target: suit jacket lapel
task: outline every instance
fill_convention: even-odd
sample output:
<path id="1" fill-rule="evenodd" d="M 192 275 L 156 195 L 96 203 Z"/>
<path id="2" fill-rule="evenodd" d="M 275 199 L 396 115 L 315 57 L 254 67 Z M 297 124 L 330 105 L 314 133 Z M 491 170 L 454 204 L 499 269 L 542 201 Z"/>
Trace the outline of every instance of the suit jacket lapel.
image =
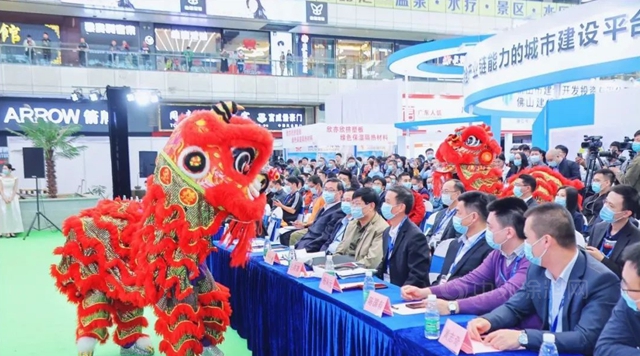
<path id="1" fill-rule="evenodd" d="M 405 233 L 408 228 L 408 217 L 402 224 L 400 228 L 397 233 L 397 235 L 394 244 L 394 249 L 391 253 L 390 259 L 391 257 L 392 259 L 397 249 L 401 242 L 404 238 Z M 389 243 L 391 238 L 389 235 Z"/>
<path id="2" fill-rule="evenodd" d="M 593 234 L 591 244 L 594 248 L 599 248 L 599 247 L 602 242 L 607 231 L 608 227 L 604 227 L 601 229 L 598 230 L 602 230 L 597 234 Z"/>
<path id="3" fill-rule="evenodd" d="M 615 261 L 622 252 L 627 246 L 630 242 L 631 229 L 630 228 L 631 223 L 629 221 L 623 229 L 619 232 L 621 236 L 618 239 L 610 256 L 610 260 Z"/>
<path id="4" fill-rule="evenodd" d="M 456 270 L 452 272 L 454 272 L 454 273 L 460 270 L 460 269 L 467 261 L 472 254 L 482 245 L 482 241 L 479 241 L 479 239 L 484 239 L 484 231 L 481 236 L 479 236 L 472 247 L 462 256 L 460 260 L 456 266 Z"/>
<path id="5" fill-rule="evenodd" d="M 564 293 L 565 303 L 562 312 L 563 329 L 569 330 L 574 327 L 568 322 L 568 317 L 573 300 L 584 298 L 587 291 L 587 286 L 582 284 L 587 282 L 583 279 L 586 269 L 587 260 L 586 259 L 585 252 L 579 250 L 577 259 L 570 274 L 569 281 L 567 281 L 567 286 Z M 581 283 L 578 285 L 575 283 Z"/>

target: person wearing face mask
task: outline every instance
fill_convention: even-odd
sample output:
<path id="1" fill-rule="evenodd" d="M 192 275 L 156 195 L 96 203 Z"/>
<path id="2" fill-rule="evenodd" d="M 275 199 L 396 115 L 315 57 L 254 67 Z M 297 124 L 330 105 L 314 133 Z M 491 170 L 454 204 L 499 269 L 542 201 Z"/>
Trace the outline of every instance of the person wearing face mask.
<path id="1" fill-rule="evenodd" d="M 329 162 L 325 170 L 325 172 L 327 175 L 332 174 L 336 175 L 339 173 L 340 169 L 339 169 L 335 160 L 329 160 Z"/>
<path id="2" fill-rule="evenodd" d="M 288 159 L 287 162 L 287 166 L 286 171 L 287 169 L 288 176 L 296 176 L 296 177 L 300 175 L 300 170 L 295 164 L 293 159 Z"/>
<path id="3" fill-rule="evenodd" d="M 432 161 L 435 157 L 434 150 L 431 148 L 430 148 L 425 151 L 425 157 L 428 162 Z"/>
<path id="4" fill-rule="evenodd" d="M 385 229 L 383 236 L 383 258 L 377 269 L 376 276 L 397 286 L 410 285 L 424 287 L 429 285 L 430 251 L 425 237 L 418 227 L 407 217 L 415 203 L 414 196 L 410 190 L 404 187 L 393 187 L 387 194 L 381 210 L 384 218 L 389 222 L 390 226 Z"/>
<path id="5" fill-rule="evenodd" d="M 461 234 L 456 231 L 453 226 L 453 217 L 457 212 L 458 197 L 465 192 L 465 187 L 459 180 L 453 179 L 444 183 L 441 193 L 441 202 L 446 208 L 439 211 L 435 217 L 432 226 L 427 227 L 426 237 L 432 250 L 442 241 L 460 237 Z"/>
<path id="6" fill-rule="evenodd" d="M 578 202 L 579 192 L 575 188 L 568 186 L 563 186 L 558 189 L 558 191 L 554 200 L 555 203 L 565 207 L 571 214 L 573 218 L 575 230 L 581 233 L 584 229 L 584 217 L 579 210 L 579 206 Z"/>
<path id="7" fill-rule="evenodd" d="M 491 252 L 492 248 L 488 244 L 485 237 L 486 232 L 488 215 L 487 206 L 494 198 L 486 193 L 475 191 L 472 191 L 461 194 L 457 199 L 456 212 L 452 219 L 452 224 L 456 232 L 460 234 L 459 238 L 451 242 L 447 250 L 441 271 L 434 284 L 435 285 L 442 284 L 464 276 L 479 266 Z"/>
<path id="8" fill-rule="evenodd" d="M 381 213 L 380 209 L 382 204 L 385 200 L 385 197 L 387 189 L 387 180 L 381 177 L 374 177 L 373 180 L 372 188 L 376 193 L 378 196 L 378 202 L 379 202 L 378 206 L 377 211 L 379 214 Z"/>
<path id="9" fill-rule="evenodd" d="M 283 245 L 288 246 L 296 244 L 307 232 L 310 225 L 313 224 L 320 211 L 325 207 L 325 202 L 323 198 L 323 184 L 318 176 L 311 176 L 305 185 L 305 193 L 303 209 L 303 220 L 296 220 L 291 224 L 298 230 L 286 231 L 280 235 L 280 240 Z M 311 195 L 311 200 L 307 203 L 307 195 Z"/>
<path id="10" fill-rule="evenodd" d="M 431 177 L 427 179 L 426 180 L 427 184 L 425 188 L 426 189 L 428 193 L 430 198 L 429 200 L 433 207 L 433 213 L 435 213 L 443 209 L 443 205 L 441 197 L 436 197 L 434 193 L 433 178 Z M 425 231 L 427 231 L 426 228 Z"/>
<path id="11" fill-rule="evenodd" d="M 359 177 L 361 172 L 360 171 L 360 167 L 357 163 L 356 159 L 353 157 L 349 157 L 345 165 L 345 169 L 351 172 L 352 177 Z"/>
<path id="12" fill-rule="evenodd" d="M 625 185 L 616 185 L 611 190 L 607 197 L 604 205 L 600 212 L 601 222 L 595 225 L 587 247 L 587 252 L 598 261 L 600 261 L 620 277 L 624 263 L 622 256 L 625 249 L 629 246 L 640 241 L 640 230 L 632 223 L 639 208 L 639 196 L 637 191 L 632 187 Z"/>
<path id="13" fill-rule="evenodd" d="M 529 162 L 529 167 L 533 167 L 546 166 L 545 159 L 544 161 L 545 155 L 545 153 L 541 148 L 537 147 L 533 147 L 530 151 L 528 158 Z"/>
<path id="14" fill-rule="evenodd" d="M 341 181 L 342 181 L 345 187 L 345 189 L 348 189 L 352 187 L 357 189 L 360 185 L 358 181 L 353 177 L 351 171 L 347 170 L 343 170 L 338 173 L 337 178 Z"/>
<path id="15" fill-rule="evenodd" d="M 628 247 L 623 254 L 624 266 L 622 272 L 622 279 L 620 287 L 622 296 L 614 308 L 611 316 L 604 328 L 597 342 L 594 355 L 597 356 L 610 356 L 614 355 L 635 356 L 640 356 L 640 313 L 640 244 L 637 243 Z"/>
<path id="16" fill-rule="evenodd" d="M 487 221 L 486 241 L 493 250 L 479 266 L 468 274 L 462 277 L 438 286 L 421 289 L 414 286 L 404 286 L 400 292 L 404 300 L 424 300 L 431 294 L 435 294 L 439 298 L 437 304 L 440 315 L 461 314 L 480 315 L 491 311 L 506 302 L 525 283 L 529 262 L 524 256 L 524 226 L 525 222 L 524 213 L 527 207 L 521 199 L 509 197 L 491 202 L 488 206 L 489 215 Z M 519 328 L 540 328 L 543 322 L 534 314 L 523 321 Z"/>
<path id="17" fill-rule="evenodd" d="M 326 254 L 335 254 L 336 250 L 343 238 L 347 227 L 349 223 L 353 220 L 351 213 L 351 203 L 353 194 L 356 190 L 352 188 L 346 190 L 342 196 L 341 209 L 345 216 L 340 222 L 336 224 L 333 231 L 331 232 L 330 237 L 323 245 L 320 249 L 320 251 L 326 251 Z"/>
<path id="18" fill-rule="evenodd" d="M 384 177 L 383 171 L 382 173 L 378 162 L 374 161 L 374 162 L 371 167 L 372 167 L 367 176 L 373 179 L 373 178 L 378 177 Z"/>
<path id="19" fill-rule="evenodd" d="M 591 235 L 594 226 L 601 221 L 599 215 L 607 196 L 611 189 L 615 180 L 615 173 L 609 169 L 600 169 L 593 174 L 591 185 L 591 189 L 595 194 L 587 197 L 582 204 L 584 208 L 583 212 L 588 223 L 587 235 Z"/>
<path id="20" fill-rule="evenodd" d="M 284 182 L 280 179 L 270 182 L 269 192 L 267 196 L 267 203 L 273 207 L 275 207 L 274 202 L 277 201 L 284 201 L 287 195 L 284 191 L 283 186 Z"/>
<path id="21" fill-rule="evenodd" d="M 534 207 L 538 205 L 537 201 L 533 198 L 532 194 L 536 189 L 537 183 L 534 177 L 526 174 L 521 174 L 514 182 L 513 194 L 518 198 L 522 199 L 527 205 L 530 208 Z"/>
<path id="22" fill-rule="evenodd" d="M 283 190 L 286 195 L 283 201 L 274 199 L 273 203 L 274 207 L 280 207 L 283 211 L 283 216 L 282 220 L 291 226 L 297 219 L 302 212 L 302 204 L 303 200 L 299 190 L 300 186 L 300 181 L 295 177 L 287 177 Z"/>
<path id="23" fill-rule="evenodd" d="M 611 169 L 615 174 L 617 179 L 621 184 L 625 184 L 633 187 L 640 192 L 640 129 L 634 133 L 634 139 L 632 143 L 632 150 L 635 154 L 635 157 L 629 161 L 624 163 L 622 169 L 618 167 L 611 167 Z"/>
<path id="24" fill-rule="evenodd" d="M 0 194 L 2 198 L 0 213 L 0 233 L 5 237 L 12 238 L 16 237 L 16 234 L 24 231 L 20 208 L 18 192 L 18 178 L 11 173 L 15 170 L 10 163 L 7 163 L 2 166 L 2 176 L 0 182 Z"/>
<path id="25" fill-rule="evenodd" d="M 295 244 L 295 249 L 306 249 L 306 251 L 311 253 L 320 251 L 321 247 L 331 238 L 331 234 L 334 230 L 336 225 L 347 215 L 342 211 L 341 204 L 344 191 L 344 186 L 340 180 L 334 178 L 329 180 L 324 184 L 324 188 L 322 195 L 325 205 L 319 212 L 317 216 L 306 232 Z M 294 244 L 291 241 L 288 245 Z"/>
<path id="26" fill-rule="evenodd" d="M 340 170 L 341 169 L 343 169 L 343 158 L 341 153 L 336 153 L 334 160 L 335 166 L 337 168 Z"/>
<path id="27" fill-rule="evenodd" d="M 403 173 L 399 175 L 399 184 L 408 190 L 413 196 L 414 200 L 414 204 L 412 204 L 412 208 L 408 216 L 409 220 L 411 220 L 415 225 L 420 226 L 426 214 L 426 209 L 423 202 L 422 196 L 417 192 L 412 189 L 411 176 L 407 173 Z"/>
<path id="28" fill-rule="evenodd" d="M 421 179 L 417 176 L 413 176 L 411 179 L 411 189 L 419 194 L 423 200 L 430 200 L 430 196 L 429 191 L 425 188 L 423 184 L 423 180 Z"/>
<path id="29" fill-rule="evenodd" d="M 581 180 L 580 166 L 576 162 L 566 159 L 568 152 L 567 146 L 559 145 L 552 149 L 547 152 L 546 157 L 549 166 L 566 178 L 572 180 L 576 179 Z"/>
<path id="30" fill-rule="evenodd" d="M 543 333 L 554 333 L 558 353 L 592 355 L 599 336 L 620 296 L 619 280 L 616 275 L 603 265 L 578 248 L 571 215 L 565 208 L 557 204 L 542 204 L 525 212 L 525 237 L 524 254 L 531 264 L 528 270 L 526 282 L 507 302 L 488 313 L 467 323 L 467 330 L 471 339 L 484 342 L 499 350 L 516 350 L 522 348 L 535 352 L 539 350 L 543 342 Z M 536 315 L 544 322 L 541 329 L 527 328 L 523 330 L 512 330 L 525 319 Z"/>
<path id="31" fill-rule="evenodd" d="M 377 267 L 383 258 L 382 236 L 385 229 L 389 226 L 382 216 L 377 213 L 378 197 L 374 190 L 369 188 L 360 188 L 354 192 L 351 203 L 351 213 L 353 220 L 347 225 L 343 239 L 338 246 L 335 253 L 337 255 L 351 256 L 359 263 L 363 264 L 365 268 L 372 269 Z"/>
<path id="32" fill-rule="evenodd" d="M 507 174 L 507 179 L 522 172 L 524 169 L 528 168 L 529 163 L 528 160 L 527 156 L 523 153 L 519 152 L 515 154 L 514 159 L 512 162 L 512 166 Z"/>

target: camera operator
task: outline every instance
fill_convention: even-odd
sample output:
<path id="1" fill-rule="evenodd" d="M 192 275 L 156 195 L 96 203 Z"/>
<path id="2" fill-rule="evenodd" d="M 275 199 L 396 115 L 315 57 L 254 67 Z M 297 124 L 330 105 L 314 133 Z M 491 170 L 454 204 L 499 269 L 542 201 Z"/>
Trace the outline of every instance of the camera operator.
<path id="1" fill-rule="evenodd" d="M 631 144 L 631 157 L 635 156 L 628 164 L 621 168 L 617 167 L 611 167 L 611 170 L 615 173 L 616 177 L 620 184 L 624 184 L 629 185 L 640 191 L 640 155 L 637 154 L 640 152 L 640 130 L 635 132 L 633 141 Z"/>

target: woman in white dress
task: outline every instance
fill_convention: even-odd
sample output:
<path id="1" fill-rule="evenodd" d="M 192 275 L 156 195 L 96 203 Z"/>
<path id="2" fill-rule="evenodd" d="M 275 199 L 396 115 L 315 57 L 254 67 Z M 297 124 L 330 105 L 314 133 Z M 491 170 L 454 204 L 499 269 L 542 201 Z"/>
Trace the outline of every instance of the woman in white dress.
<path id="1" fill-rule="evenodd" d="M 5 237 L 16 237 L 15 233 L 20 233 L 24 231 L 21 215 L 18 192 L 18 179 L 11 174 L 14 170 L 11 164 L 5 164 L 2 169 L 2 177 L 0 180 L 0 194 L 2 197 L 2 201 L 0 201 L 0 233 Z"/>

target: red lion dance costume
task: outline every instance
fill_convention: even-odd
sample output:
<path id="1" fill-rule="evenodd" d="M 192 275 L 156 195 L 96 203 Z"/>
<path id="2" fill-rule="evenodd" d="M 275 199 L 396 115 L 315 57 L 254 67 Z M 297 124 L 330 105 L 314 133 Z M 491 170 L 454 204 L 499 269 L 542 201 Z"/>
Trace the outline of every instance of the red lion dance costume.
<path id="1" fill-rule="evenodd" d="M 518 174 L 510 177 L 507 188 L 502 182 L 502 173 L 501 169 L 490 167 L 494 159 L 502 151 L 499 144 L 494 138 L 489 126 L 482 124 L 480 125 L 457 128 L 454 133 L 449 135 L 439 147 L 436 153 L 436 158 L 440 165 L 433 174 L 434 195 L 439 196 L 443 184 L 448 180 L 454 178 L 454 174 L 463 184 L 467 190 L 477 190 L 502 197 L 513 196 L 513 183 L 520 174 L 528 174 L 534 177 L 537 183 L 536 189 L 532 194 L 535 199 L 541 202 L 553 202 L 558 189 L 563 186 L 571 186 L 579 190 L 585 186 L 578 180 L 571 181 L 546 166 L 525 169 Z"/>
<path id="2" fill-rule="evenodd" d="M 79 355 L 91 356 L 97 342 L 104 343 L 108 337 L 107 328 L 115 323 L 114 341 L 122 347 L 120 355 L 152 355 L 154 350 L 143 330 L 149 324 L 143 314 L 143 307 L 152 306 L 158 319 L 154 329 L 162 338 L 158 349 L 169 356 L 222 355 L 216 345 L 221 343 L 231 315 L 228 289 L 216 283 L 203 262 L 213 250 L 210 239 L 220 228 L 225 220 L 230 220 L 226 241 L 238 240 L 231 257 L 233 267 L 244 264 L 266 204 L 265 192 L 269 179 L 260 171 L 267 163 L 272 151 L 273 139 L 269 132 L 250 121 L 233 115 L 241 108 L 234 103 L 219 103 L 210 111 L 198 111 L 181 120 L 157 159 L 154 175 L 148 178 L 147 193 L 142 202 L 103 200 L 96 206 L 66 220 L 62 226 L 67 242 L 53 252 L 62 257 L 61 262 L 50 269 L 59 290 L 77 305 L 77 343 Z"/>

